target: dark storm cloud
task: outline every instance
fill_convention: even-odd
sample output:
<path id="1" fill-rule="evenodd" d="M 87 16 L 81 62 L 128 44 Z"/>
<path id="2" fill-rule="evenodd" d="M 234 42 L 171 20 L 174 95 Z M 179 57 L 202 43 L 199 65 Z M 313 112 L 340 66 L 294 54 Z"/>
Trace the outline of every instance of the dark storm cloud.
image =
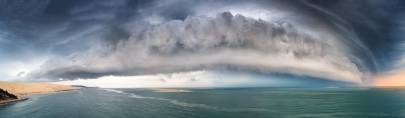
<path id="1" fill-rule="evenodd" d="M 35 60 L 57 56 L 68 56 L 75 52 L 87 50 L 96 43 L 106 41 L 113 42 L 122 38 L 128 37 L 128 35 L 120 29 L 115 27 L 127 21 L 131 21 L 138 16 L 137 10 L 141 8 L 145 5 L 154 2 L 149 0 L 133 0 L 129 1 L 123 0 L 117 0 L 113 2 L 106 0 L 102 1 L 82 0 L 50 0 L 33 0 L 29 1 L 23 0 L 0 0 L 0 61 L 0 65 L 10 69 L 0 72 L 0 77 L 5 78 L 10 78 L 18 74 L 13 71 L 26 71 L 27 67 L 11 69 L 16 64 L 24 63 L 28 66 L 33 66 L 26 63 Z"/>
<path id="2" fill-rule="evenodd" d="M 198 17 L 189 17 L 182 21 L 173 21 L 158 25 L 147 25 L 137 28 L 142 32 L 133 32 L 131 36 L 126 40 L 119 42 L 114 50 L 103 52 L 108 55 L 95 55 L 95 57 L 85 57 L 85 60 L 93 60 L 89 62 L 78 60 L 80 62 L 72 62 L 74 66 L 64 65 L 55 68 L 49 67 L 45 67 L 43 73 L 52 77 L 65 77 L 77 72 L 88 73 L 88 75 L 97 74 L 90 71 L 101 71 L 106 70 L 113 71 L 117 71 L 117 69 L 110 69 L 115 67 L 127 73 L 135 73 L 129 71 L 139 71 L 133 69 L 142 69 L 147 72 L 165 72 L 167 67 L 169 71 L 175 71 L 194 68 L 201 69 L 208 67 L 217 67 L 214 65 L 257 66 L 263 66 L 263 69 L 276 63 L 259 62 L 264 60 L 270 61 L 280 55 L 285 55 L 292 54 L 292 61 L 301 60 L 304 64 L 306 59 L 318 59 L 325 62 L 334 64 L 332 68 L 342 68 L 340 69 L 331 71 L 349 70 L 358 74 L 356 69 L 345 55 L 341 54 L 336 50 L 330 47 L 335 43 L 330 43 L 326 40 L 322 41 L 300 32 L 288 23 L 270 23 L 260 20 L 256 20 L 239 15 L 233 15 L 227 11 L 214 18 Z M 279 62 L 280 66 L 288 65 L 288 62 Z M 185 63 L 184 57 L 194 61 Z M 255 59 L 257 62 L 244 62 Z M 85 74 L 73 74 L 77 77 Z M 90 52 L 93 54 L 98 54 L 101 52 Z M 97 67 L 92 65 L 105 65 Z"/>
<path id="3" fill-rule="evenodd" d="M 194 17 L 190 16 L 183 21 L 177 20 L 170 20 L 161 24 L 135 23 L 135 28 L 128 39 L 120 41 L 118 44 L 108 45 L 113 47 L 110 51 L 107 47 L 99 51 L 87 53 L 77 56 L 79 59 L 73 61 L 69 60 L 60 66 L 46 66 L 32 76 L 53 78 L 64 77 L 64 79 L 94 76 L 98 76 L 117 71 L 127 74 L 142 74 L 153 72 L 162 72 L 214 68 L 226 65 L 232 65 L 236 67 L 250 68 L 262 71 L 285 72 L 299 74 L 308 74 L 312 76 L 344 81 L 359 82 L 362 75 L 354 63 L 350 61 L 349 56 L 337 49 L 345 47 L 339 44 L 336 37 L 330 32 L 323 32 L 326 34 L 314 35 L 307 34 L 288 23 L 284 22 L 273 23 L 262 20 L 258 20 L 245 17 L 239 14 L 235 15 L 228 12 L 223 12 L 214 17 L 210 17 L 198 16 Z M 325 68 L 323 70 L 312 70 L 313 67 Z M 326 37 L 329 39 L 320 39 L 314 37 Z M 284 59 L 289 59 L 282 62 L 276 62 Z M 253 62 L 248 62 L 251 60 L 256 60 Z"/>
<path id="4" fill-rule="evenodd" d="M 95 40 L 110 40 L 125 37 L 124 32 L 120 32 L 119 30 L 115 30 L 115 27 L 123 22 L 130 20 L 137 16 L 137 11 L 142 5 L 147 4 L 152 1 L 134 1 L 118 0 L 113 2 L 108 0 L 99 0 L 95 1 L 89 0 L 65 0 L 57 1 L 53 0 L 49 1 L 45 0 L 34 0 L 30 1 L 20 0 L 0 0 L 0 29 L 7 37 L 0 40 L 9 41 L 8 44 L 2 43 L 2 49 L 7 50 L 5 53 L 16 54 L 22 54 L 19 56 L 24 56 L 24 51 L 32 51 L 38 53 L 65 54 L 69 54 L 75 51 L 82 50 L 89 47 L 85 45 L 81 45 L 77 42 L 91 43 Z M 104 33 L 99 36 L 94 36 L 94 33 L 100 31 Z"/>
<path id="5" fill-rule="evenodd" d="M 402 53 L 396 49 L 398 44 L 402 39 L 397 37 L 394 33 L 398 31 L 398 27 L 402 27 L 396 22 L 399 20 L 405 20 L 400 17 L 405 11 L 405 1 L 399 0 L 383 1 L 385 0 L 367 0 L 363 1 L 351 0 L 327 1 L 319 0 L 307 0 L 308 3 L 318 6 L 334 14 L 339 17 L 346 22 L 346 26 L 350 27 L 353 31 L 359 38 L 372 52 L 375 56 L 376 64 L 373 64 L 371 59 L 364 58 L 364 60 L 368 61 L 369 68 L 375 72 L 378 72 L 380 67 L 380 71 L 383 71 L 391 67 L 396 60 L 398 53 Z M 360 52 L 359 55 L 365 55 Z"/>
<path id="6" fill-rule="evenodd" d="M 399 40 L 392 32 L 397 29 L 395 23 L 398 17 L 404 10 L 404 3 L 400 0 L 385 1 L 381 0 L 356 1 L 352 0 L 327 1 L 321 0 L 292 1 L 278 0 L 264 1 L 260 0 L 254 1 L 233 0 L 217 1 L 164 0 L 160 1 L 148 0 L 36 0 L 29 1 L 20 0 L 0 0 L 0 57 L 4 64 L 11 60 L 22 60 L 35 57 L 36 55 L 53 57 L 37 70 L 33 70 L 29 75 L 36 78 L 46 78 L 50 79 L 67 78 L 71 79 L 82 78 L 93 78 L 108 75 L 130 75 L 189 70 L 228 65 L 233 66 L 239 66 L 249 60 L 224 63 L 219 59 L 211 59 L 215 57 L 207 52 L 217 52 L 230 57 L 237 55 L 243 56 L 240 52 L 231 52 L 237 49 L 252 49 L 254 54 L 261 49 L 264 53 L 285 51 L 291 52 L 295 55 L 293 59 L 300 57 L 305 59 L 324 60 L 338 70 L 347 70 L 363 79 L 371 72 L 379 72 L 379 68 L 389 67 L 397 52 L 389 53 Z M 237 7 L 245 7 L 251 4 L 257 5 L 263 10 L 277 10 L 264 15 L 275 15 L 286 12 L 291 15 L 281 16 L 276 22 L 250 18 L 263 13 L 254 9 L 247 9 L 254 14 L 223 14 L 212 19 L 198 16 L 206 12 L 217 10 L 215 15 L 234 10 L 238 11 Z M 271 38 L 273 42 L 268 44 L 262 42 L 261 46 L 254 44 L 260 42 L 260 35 L 271 36 L 259 31 L 253 32 L 257 37 L 243 37 L 249 34 L 234 26 L 239 24 L 245 25 L 253 29 L 258 28 L 275 28 L 273 35 L 302 38 L 308 41 L 299 44 L 301 40 L 287 40 Z M 176 62 L 187 56 L 197 63 L 188 65 Z M 223 39 L 223 42 L 217 42 L 198 37 L 201 33 L 214 39 Z M 321 75 L 317 72 L 306 72 L 306 69 L 301 72 L 288 72 L 295 74 Z M 154 67 L 145 66 L 155 61 L 170 62 Z M 195 33 L 183 33 L 180 29 L 189 27 Z M 318 31 L 324 33 L 331 33 L 331 35 L 316 38 Z M 308 46 L 313 44 L 315 50 L 306 50 L 299 46 Z M 290 22 L 294 28 L 285 28 L 282 22 Z M 242 17 L 247 23 L 237 23 L 236 17 Z M 288 47 L 277 47 L 276 43 L 285 43 Z M 226 29 L 219 29 L 217 33 L 208 33 L 222 26 Z M 249 67 L 257 65 L 250 65 L 246 68 L 258 69 L 267 67 Z M 142 64 L 133 62 L 147 58 Z M 325 56 L 332 59 L 317 58 L 319 55 Z M 262 25 L 275 23 L 281 26 Z M 191 38 L 181 37 L 186 34 L 190 34 Z M 306 25 L 306 29 L 299 28 L 301 24 Z M 210 57 L 203 61 L 196 58 Z M 231 37 L 238 34 L 245 35 L 238 37 Z M 191 39 L 194 37 L 196 40 L 194 45 Z M 257 38 L 257 40 L 244 40 Z M 225 51 L 230 49 L 231 53 Z M 96 59 L 106 59 L 101 61 Z"/>

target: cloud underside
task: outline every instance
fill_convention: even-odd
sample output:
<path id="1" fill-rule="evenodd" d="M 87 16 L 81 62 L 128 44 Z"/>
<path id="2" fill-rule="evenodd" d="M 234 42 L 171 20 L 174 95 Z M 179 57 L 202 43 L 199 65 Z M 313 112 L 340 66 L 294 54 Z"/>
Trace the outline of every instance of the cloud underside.
<path id="1" fill-rule="evenodd" d="M 90 87 L 113 88 L 196 88 L 235 87 L 323 87 L 346 86 L 353 86 L 353 84 L 348 83 L 317 79 L 305 77 L 297 77 L 285 75 L 271 75 L 248 72 L 220 71 L 208 71 L 205 70 L 201 71 L 192 71 L 176 73 L 164 74 L 139 75 L 135 76 L 104 76 L 99 78 L 93 79 L 81 79 L 61 81 L 55 82 L 56 84 L 71 85 L 80 85 Z"/>
<path id="2" fill-rule="evenodd" d="M 195 70 L 218 69 L 231 69 L 267 72 L 285 73 L 310 76 L 333 80 L 357 83 L 361 83 L 363 76 L 357 64 L 352 62 L 350 53 L 341 50 L 341 48 L 349 48 L 342 45 L 338 38 L 330 34 L 311 34 L 287 22 L 272 22 L 246 17 L 238 14 L 234 15 L 228 12 L 223 12 L 214 17 L 196 16 L 190 16 L 183 20 L 171 20 L 156 24 L 141 22 L 136 22 L 126 25 L 127 32 L 131 32 L 129 38 L 120 40 L 116 43 L 106 43 L 94 44 L 93 48 L 86 52 L 79 52 L 64 58 L 59 57 L 51 60 L 44 64 L 39 70 L 31 72 L 29 75 L 36 78 L 62 78 L 67 79 L 88 78 L 92 78 L 110 75 L 137 75 L 153 73 L 168 73 Z"/>

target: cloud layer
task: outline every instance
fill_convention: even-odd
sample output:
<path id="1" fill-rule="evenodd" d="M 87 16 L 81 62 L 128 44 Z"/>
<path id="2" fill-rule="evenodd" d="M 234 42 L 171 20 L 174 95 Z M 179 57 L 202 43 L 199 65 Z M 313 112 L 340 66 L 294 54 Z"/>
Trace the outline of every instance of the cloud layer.
<path id="1" fill-rule="evenodd" d="M 144 0 L 117 0 L 113 2 L 106 0 L 73 0 L 30 2 L 24 4 L 19 0 L 2 0 L 0 10 L 0 65 L 10 69 L 0 72 L 0 77 L 5 78 L 35 80 L 57 80 L 62 79 L 95 78 L 112 75 L 117 76 L 131 76 L 160 73 L 172 73 L 199 70 L 233 70 L 251 71 L 263 73 L 281 73 L 316 77 L 328 80 L 358 83 L 368 82 L 369 76 L 388 70 L 402 68 L 392 65 L 400 65 L 397 46 L 400 41 L 401 28 L 394 24 L 400 24 L 402 7 L 390 7 L 404 3 L 399 1 L 384 2 L 380 0 L 362 1 L 357 2 L 348 0 L 337 1 L 295 0 L 246 1 L 242 0 L 230 1 L 220 1 L 178 0 L 166 1 Z M 386 17 L 391 17 L 394 19 L 382 19 Z M 392 50 L 391 54 L 385 53 Z"/>
<path id="2" fill-rule="evenodd" d="M 128 39 L 121 40 L 114 45 L 106 45 L 106 47 L 85 53 L 81 53 L 73 57 L 74 61 L 68 60 L 59 66 L 52 63 L 52 67 L 46 66 L 34 76 L 40 77 L 55 78 L 77 78 L 84 75 L 111 74 L 125 74 L 129 75 L 162 72 L 174 72 L 187 70 L 210 69 L 215 69 L 229 66 L 234 69 L 240 69 L 255 70 L 265 72 L 274 72 L 307 75 L 328 79 L 360 83 L 362 78 L 362 74 L 355 63 L 350 60 L 350 54 L 341 50 L 343 47 L 336 36 L 329 34 L 308 34 L 298 29 L 286 22 L 279 22 L 273 23 L 266 21 L 245 17 L 239 14 L 234 15 L 229 12 L 223 12 L 214 17 L 198 16 L 191 16 L 182 21 L 178 20 L 173 20 L 158 24 L 140 23 L 133 25 L 131 35 Z"/>
<path id="3" fill-rule="evenodd" d="M 82 79 L 59 81 L 54 83 L 58 84 L 69 85 L 81 85 L 89 87 L 114 88 L 200 88 L 233 87 L 325 87 L 348 86 L 353 86 L 353 84 L 316 79 L 308 77 L 297 77 L 285 75 L 263 74 L 239 71 L 240 72 L 226 71 L 213 71 L 202 70 L 198 71 L 191 71 L 175 73 L 165 74 L 152 74 L 148 75 L 128 76 L 105 76 L 95 79 Z"/>

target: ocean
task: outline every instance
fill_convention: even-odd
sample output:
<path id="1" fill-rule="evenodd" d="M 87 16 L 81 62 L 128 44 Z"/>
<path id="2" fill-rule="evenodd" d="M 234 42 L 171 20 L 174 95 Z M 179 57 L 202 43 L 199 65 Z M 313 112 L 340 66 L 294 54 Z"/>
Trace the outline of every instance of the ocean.
<path id="1" fill-rule="evenodd" d="M 144 89 L 112 89 L 90 88 L 84 88 L 79 91 L 50 94 L 36 95 L 30 96 L 30 99 L 22 102 L 0 106 L 0 118 L 405 118 L 405 89 L 384 89 L 362 88 L 244 88 L 222 89 L 181 89 L 174 91 L 159 91 Z"/>

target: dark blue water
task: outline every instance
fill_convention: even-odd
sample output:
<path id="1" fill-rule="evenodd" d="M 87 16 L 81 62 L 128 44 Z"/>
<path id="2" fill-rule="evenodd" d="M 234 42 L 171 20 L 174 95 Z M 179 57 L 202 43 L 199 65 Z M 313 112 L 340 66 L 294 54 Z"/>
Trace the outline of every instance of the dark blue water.
<path id="1" fill-rule="evenodd" d="M 371 89 L 357 88 L 347 89 L 319 88 L 315 89 L 291 88 L 267 88 L 245 89 L 194 89 L 187 92 L 158 92 L 150 90 L 132 89 L 83 89 L 79 91 L 53 94 L 31 96 L 29 100 L 9 105 L 0 106 L 0 118 L 405 118 L 405 90 L 397 89 Z"/>

